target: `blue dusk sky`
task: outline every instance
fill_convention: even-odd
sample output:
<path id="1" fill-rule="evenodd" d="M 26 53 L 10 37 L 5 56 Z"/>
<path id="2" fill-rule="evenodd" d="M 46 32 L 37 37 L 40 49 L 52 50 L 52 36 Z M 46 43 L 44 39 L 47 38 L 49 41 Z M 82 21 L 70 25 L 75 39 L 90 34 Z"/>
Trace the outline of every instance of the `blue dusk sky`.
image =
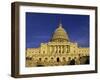
<path id="1" fill-rule="evenodd" d="M 44 43 L 49 42 L 52 37 L 53 34 L 56 29 L 57 27 L 58 29 L 58 27 L 60 20 L 62 24 L 64 29 L 65 29 L 68 34 L 68 36 L 71 42 L 77 42 L 80 47 L 89 47 L 89 15 L 75 15 L 71 14 L 73 15 L 69 14 L 58 14 L 42 13 L 36 13 L 26 12 L 26 48 L 30 48 L 39 47 L 40 45 L 40 43 Z"/>

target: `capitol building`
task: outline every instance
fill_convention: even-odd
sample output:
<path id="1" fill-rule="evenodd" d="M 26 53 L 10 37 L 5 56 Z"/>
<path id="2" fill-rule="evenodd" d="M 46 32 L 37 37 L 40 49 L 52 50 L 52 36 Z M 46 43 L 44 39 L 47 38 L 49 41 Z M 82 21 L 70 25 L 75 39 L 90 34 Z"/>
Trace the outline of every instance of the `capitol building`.
<path id="1" fill-rule="evenodd" d="M 26 67 L 30 67 L 45 66 L 57 66 L 72 65 L 76 65 L 89 64 L 89 49 L 88 47 L 84 47 L 78 46 L 78 43 L 76 42 L 70 42 L 70 40 L 68 36 L 68 34 L 64 28 L 63 27 L 61 23 L 60 22 L 53 34 L 50 41 L 46 43 L 42 43 L 41 42 L 40 47 L 36 48 L 27 48 L 26 51 Z"/>

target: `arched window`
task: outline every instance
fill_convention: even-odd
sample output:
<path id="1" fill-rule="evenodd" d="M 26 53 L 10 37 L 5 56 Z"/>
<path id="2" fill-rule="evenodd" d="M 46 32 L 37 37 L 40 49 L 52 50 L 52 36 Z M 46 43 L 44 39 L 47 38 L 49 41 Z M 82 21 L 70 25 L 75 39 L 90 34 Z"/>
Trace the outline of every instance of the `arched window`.
<path id="1" fill-rule="evenodd" d="M 46 60 L 48 60 L 47 56 L 45 59 Z"/>
<path id="2" fill-rule="evenodd" d="M 71 57 L 69 57 L 68 60 L 71 60 Z"/>
<path id="3" fill-rule="evenodd" d="M 61 53 L 61 50 L 59 50 L 59 53 Z"/>
<path id="4" fill-rule="evenodd" d="M 65 60 L 65 57 L 63 57 L 63 60 Z"/>
<path id="5" fill-rule="evenodd" d="M 57 58 L 57 62 L 60 62 L 60 60 L 58 56 Z"/>
<path id="6" fill-rule="evenodd" d="M 50 58 L 53 60 L 53 57 Z"/>
<path id="7" fill-rule="evenodd" d="M 76 57 L 73 58 L 76 59 Z"/>
<path id="8" fill-rule="evenodd" d="M 45 53 L 45 51 L 42 52 Z"/>
<path id="9" fill-rule="evenodd" d="M 43 59 L 39 58 L 39 62 L 40 61 Z"/>

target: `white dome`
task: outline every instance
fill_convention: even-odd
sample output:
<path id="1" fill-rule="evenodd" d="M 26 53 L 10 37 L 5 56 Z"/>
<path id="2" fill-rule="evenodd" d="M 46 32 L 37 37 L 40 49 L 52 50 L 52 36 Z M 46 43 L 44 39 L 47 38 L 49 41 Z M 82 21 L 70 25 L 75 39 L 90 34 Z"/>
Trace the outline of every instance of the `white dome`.
<path id="1" fill-rule="evenodd" d="M 52 38 L 52 41 L 63 42 L 70 40 L 68 38 L 68 36 L 65 30 L 64 29 L 63 27 L 62 29 L 62 24 L 60 22 L 59 26 L 55 31 Z"/>

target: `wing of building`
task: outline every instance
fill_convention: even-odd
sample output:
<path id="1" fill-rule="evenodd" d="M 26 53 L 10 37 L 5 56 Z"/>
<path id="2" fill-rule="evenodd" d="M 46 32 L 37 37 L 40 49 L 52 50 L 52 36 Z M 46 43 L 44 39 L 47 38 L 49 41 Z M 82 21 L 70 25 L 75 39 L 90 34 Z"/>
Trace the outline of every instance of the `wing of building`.
<path id="1" fill-rule="evenodd" d="M 26 67 L 42 66 L 54 66 L 61 65 L 59 66 L 64 65 L 72 65 L 70 64 L 74 65 L 85 64 L 87 59 L 89 60 L 89 48 L 81 47 L 78 46 L 78 43 L 74 42 L 76 43 L 70 42 L 69 36 L 68 38 L 68 34 L 64 29 L 61 23 L 59 23 L 58 27 L 53 34 L 51 40 L 47 43 L 42 43 L 41 42 L 40 47 L 36 48 L 27 48 L 26 51 Z"/>

